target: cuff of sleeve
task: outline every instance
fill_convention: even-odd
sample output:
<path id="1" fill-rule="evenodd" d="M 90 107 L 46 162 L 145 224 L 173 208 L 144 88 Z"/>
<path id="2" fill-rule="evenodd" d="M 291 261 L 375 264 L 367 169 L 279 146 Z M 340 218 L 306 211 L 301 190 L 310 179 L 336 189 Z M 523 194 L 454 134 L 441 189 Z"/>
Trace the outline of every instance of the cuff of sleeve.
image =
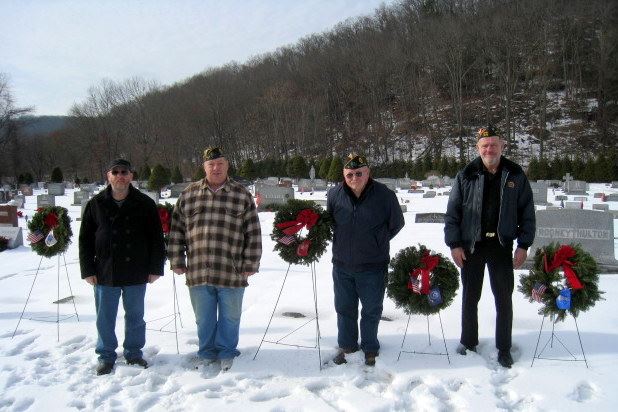
<path id="1" fill-rule="evenodd" d="M 456 242 L 452 243 L 448 245 L 450 249 L 452 249 L 462 247 L 462 243 L 460 242 Z"/>
<path id="2" fill-rule="evenodd" d="M 518 248 L 525 250 L 528 250 L 530 246 L 531 245 L 518 244 L 517 247 Z"/>

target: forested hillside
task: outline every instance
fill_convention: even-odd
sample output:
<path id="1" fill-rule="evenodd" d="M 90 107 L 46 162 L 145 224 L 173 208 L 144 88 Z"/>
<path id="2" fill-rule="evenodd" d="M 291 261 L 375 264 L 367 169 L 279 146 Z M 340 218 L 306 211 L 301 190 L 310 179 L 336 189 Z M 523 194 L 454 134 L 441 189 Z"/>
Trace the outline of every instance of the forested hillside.
<path id="1" fill-rule="evenodd" d="M 211 69 L 175 85 L 162 87 L 139 78 L 102 82 L 91 87 L 88 99 L 74 107 L 67 128 L 19 149 L 22 154 L 9 172 L 49 173 L 53 166 L 61 166 L 66 175 L 100 179 L 102 167 L 113 157 L 125 156 L 138 166 L 160 164 L 169 169 L 179 166 L 186 178 L 199 166 L 201 151 L 208 145 L 222 145 L 238 170 L 247 160 L 278 165 L 271 172 L 286 173 L 285 161 L 299 156 L 318 167 L 330 156 L 343 156 L 353 149 L 365 152 L 374 166 L 386 173 L 418 175 L 419 168 L 451 171 L 474 155 L 473 133 L 479 126 L 491 123 L 501 131 L 509 144 L 507 155 L 525 164 L 534 161 L 602 161 L 615 166 L 618 99 L 618 11 L 614 1 L 601 0 L 408 0 L 391 7 L 384 7 L 364 18 L 343 22 L 328 32 L 316 34 L 249 61 Z"/>

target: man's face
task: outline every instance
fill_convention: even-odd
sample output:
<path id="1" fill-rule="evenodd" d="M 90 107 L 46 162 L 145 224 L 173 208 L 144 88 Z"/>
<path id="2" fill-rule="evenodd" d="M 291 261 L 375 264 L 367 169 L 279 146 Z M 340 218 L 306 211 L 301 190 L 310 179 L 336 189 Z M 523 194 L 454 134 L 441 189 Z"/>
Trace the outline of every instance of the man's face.
<path id="1" fill-rule="evenodd" d="M 490 137 L 484 137 L 479 139 L 477 143 L 477 148 L 480 156 L 485 167 L 488 169 L 498 167 L 504 146 L 504 141 L 495 135 Z"/>
<path id="2" fill-rule="evenodd" d="M 228 162 L 225 157 L 221 157 L 213 160 L 208 160 L 204 162 L 204 168 L 207 180 L 209 184 L 216 186 L 223 184 L 227 180 L 228 174 L 228 170 L 229 166 Z"/>
<path id="3" fill-rule="evenodd" d="M 369 169 L 366 165 L 362 167 L 357 169 L 343 169 L 343 175 L 346 183 L 353 191 L 358 192 L 362 191 L 367 183 L 369 179 Z"/>
<path id="4" fill-rule="evenodd" d="M 107 172 L 107 179 L 111 186 L 114 191 L 122 191 L 127 190 L 132 180 L 133 174 L 126 168 L 119 166 L 113 168 Z"/>

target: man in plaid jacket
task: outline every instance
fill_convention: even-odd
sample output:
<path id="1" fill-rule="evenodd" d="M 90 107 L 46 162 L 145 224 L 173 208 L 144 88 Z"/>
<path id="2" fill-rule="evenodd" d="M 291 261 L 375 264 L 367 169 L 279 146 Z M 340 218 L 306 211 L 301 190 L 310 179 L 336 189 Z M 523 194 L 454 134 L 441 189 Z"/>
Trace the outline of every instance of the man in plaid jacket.
<path id="1" fill-rule="evenodd" d="M 199 343 L 198 356 L 205 365 L 220 361 L 222 371 L 232 367 L 233 358 L 241 354 L 237 349 L 244 288 L 248 285 L 247 278 L 258 271 L 262 251 L 260 223 L 252 196 L 243 186 L 228 177 L 229 164 L 220 148 L 207 148 L 204 153 L 204 167 L 206 176 L 203 180 L 190 184 L 181 194 L 175 206 L 172 216 L 168 253 L 172 270 L 177 274 L 185 274 L 196 319 Z"/>

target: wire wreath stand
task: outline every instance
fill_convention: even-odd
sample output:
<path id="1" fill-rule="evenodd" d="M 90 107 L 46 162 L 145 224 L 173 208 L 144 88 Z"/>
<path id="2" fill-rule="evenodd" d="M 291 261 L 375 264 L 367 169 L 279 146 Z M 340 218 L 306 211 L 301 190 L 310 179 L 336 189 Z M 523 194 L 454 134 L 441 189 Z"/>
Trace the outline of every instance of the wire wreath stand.
<path id="1" fill-rule="evenodd" d="M 73 294 L 67 267 L 66 258 L 64 253 L 59 253 L 57 256 L 57 299 L 55 303 L 56 305 L 56 317 L 55 322 L 57 325 L 57 340 L 60 341 L 60 322 L 72 318 L 74 315 L 79 323 L 79 316 L 76 308 L 74 295 Z M 60 304 L 63 303 L 60 298 L 60 256 L 62 255 L 70 293 L 70 297 L 74 307 L 74 313 L 72 314 L 64 315 L 61 319 L 60 314 Z M 39 273 L 44 256 L 41 256 L 36 272 L 25 303 L 17 324 L 12 336 L 11 339 L 14 337 L 23 318 Z M 54 316 L 46 316 L 48 317 L 34 318 L 28 318 L 31 320 L 47 322 L 54 322 L 54 320 L 48 320 Z"/>
<path id="2" fill-rule="evenodd" d="M 317 349 L 319 362 L 319 369 L 322 370 L 322 363 L 320 341 L 321 337 L 319 323 L 319 318 L 317 302 L 317 278 L 316 274 L 315 263 L 310 263 L 313 292 L 315 316 L 308 320 L 300 326 L 275 341 L 267 340 L 266 337 L 275 313 L 285 285 L 292 264 L 290 263 L 287 270 L 280 290 L 267 326 L 261 341 L 255 354 L 253 360 L 255 360 L 260 350 L 263 343 L 267 343 L 286 346 L 290 346 L 300 348 Z M 304 327 L 312 322 L 315 319 L 316 327 L 315 346 L 309 346 L 282 342 L 287 338 Z"/>
<path id="3" fill-rule="evenodd" d="M 175 336 L 176 346 L 177 350 L 177 354 L 180 354 L 179 349 L 178 334 L 177 317 L 181 328 L 184 328 L 181 315 L 180 310 L 177 293 L 176 283 L 175 281 L 176 273 L 172 272 L 171 274 L 173 289 L 173 314 L 163 316 L 152 320 L 146 321 L 146 324 L 163 320 L 170 319 L 162 325 L 160 329 L 147 328 L 147 330 L 166 333 L 173 333 Z M 172 323 L 173 321 L 173 330 L 165 330 L 166 327 Z"/>
<path id="4" fill-rule="evenodd" d="M 556 334 L 555 331 L 555 322 L 552 322 L 552 326 L 551 333 L 547 341 L 540 351 L 538 350 L 545 319 L 548 315 L 544 315 L 542 319 L 537 342 L 531 364 L 531 368 L 534 365 L 535 359 L 550 360 L 573 362 L 584 362 L 588 369 L 588 365 L 579 330 L 576 316 L 572 316 L 576 327 L 576 331 L 582 355 L 583 359 L 579 358 L 573 354 Z M 544 357 L 542 356 L 549 344 L 549 348 L 553 348 L 554 344 L 554 338 L 570 356 L 569 359 L 549 357 Z"/>
<path id="5" fill-rule="evenodd" d="M 438 311 L 437 313 L 440 325 L 444 347 L 445 352 L 430 352 L 411 350 L 413 351 L 407 351 L 403 349 L 407 334 L 412 314 L 409 315 L 401 346 L 398 356 L 397 361 L 399 361 L 402 353 L 406 353 L 426 355 L 446 356 L 449 364 L 450 364 L 450 358 L 447 347 L 440 312 Z M 429 323 L 429 315 L 426 315 L 427 323 L 427 336 L 428 342 L 427 346 L 432 346 L 431 337 Z"/>

